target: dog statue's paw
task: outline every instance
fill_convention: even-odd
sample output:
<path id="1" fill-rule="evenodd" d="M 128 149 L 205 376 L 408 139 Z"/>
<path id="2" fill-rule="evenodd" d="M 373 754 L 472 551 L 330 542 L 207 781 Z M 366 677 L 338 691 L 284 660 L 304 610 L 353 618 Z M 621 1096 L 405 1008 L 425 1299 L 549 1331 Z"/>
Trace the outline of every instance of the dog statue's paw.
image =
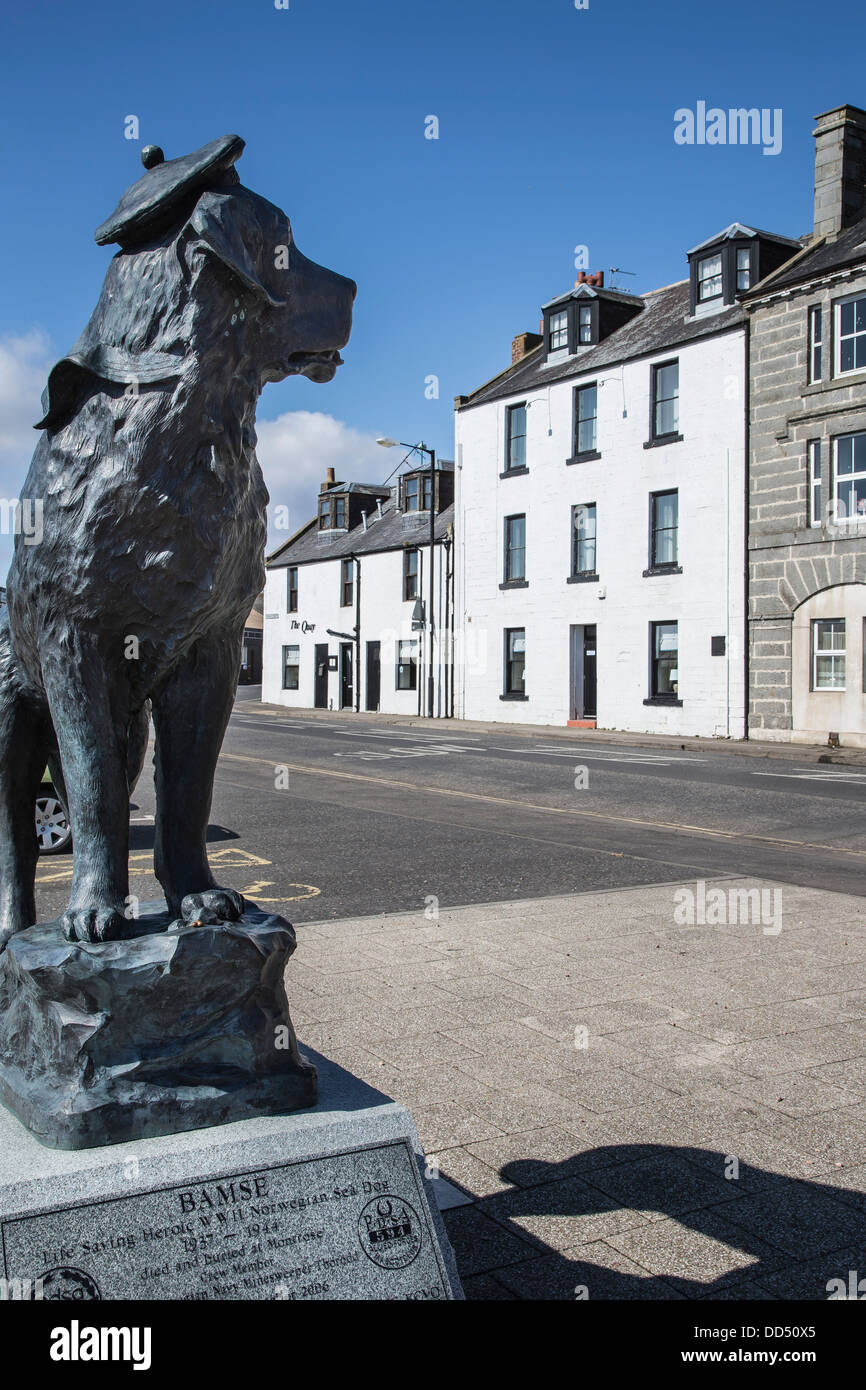
<path id="1" fill-rule="evenodd" d="M 111 908 L 87 908 L 85 909 L 70 909 L 62 916 L 62 927 L 65 938 L 70 941 L 89 942 L 95 943 L 120 939 L 129 928 L 129 923 L 122 912 Z"/>
<path id="2" fill-rule="evenodd" d="M 198 893 L 189 894 L 183 898 L 181 905 L 181 915 L 184 922 L 189 925 L 206 925 L 239 920 L 243 914 L 246 902 L 240 893 L 230 889 L 214 888 Z"/>

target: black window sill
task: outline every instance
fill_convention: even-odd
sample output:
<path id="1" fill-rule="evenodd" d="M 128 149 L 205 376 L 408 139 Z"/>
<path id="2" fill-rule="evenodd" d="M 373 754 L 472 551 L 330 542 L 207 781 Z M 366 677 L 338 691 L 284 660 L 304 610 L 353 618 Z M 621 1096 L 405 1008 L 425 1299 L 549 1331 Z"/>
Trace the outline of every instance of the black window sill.
<path id="1" fill-rule="evenodd" d="M 652 577 L 673 574 L 683 574 L 682 566 L 676 565 L 659 565 L 649 567 L 642 572 L 642 577 Z"/>
<path id="2" fill-rule="evenodd" d="M 529 588 L 529 583 L 524 579 L 519 580 L 510 580 L 499 584 L 499 590 Z"/>
<path id="3" fill-rule="evenodd" d="M 684 437 L 681 434 L 677 433 L 657 437 L 645 442 L 642 448 L 647 449 L 656 447 L 660 447 L 677 442 L 682 442 Z"/>
<path id="4" fill-rule="evenodd" d="M 682 707 L 683 701 L 679 698 L 668 696 L 655 696 L 643 700 L 644 706 L 669 706 Z"/>
<path id="5" fill-rule="evenodd" d="M 567 466 L 600 459 L 602 456 L 600 452 L 596 450 L 589 450 L 574 455 L 566 459 Z"/>
<path id="6" fill-rule="evenodd" d="M 528 474 L 529 470 L 528 466 L 520 466 L 520 467 L 508 469 L 500 473 L 500 479 L 503 479 Z"/>
<path id="7" fill-rule="evenodd" d="M 529 697 L 525 694 L 511 693 L 505 693 L 500 695 L 500 700 L 505 701 L 527 701 Z"/>
<path id="8" fill-rule="evenodd" d="M 567 584 L 583 583 L 594 583 L 599 581 L 599 575 L 595 572 L 587 572 L 567 577 Z"/>

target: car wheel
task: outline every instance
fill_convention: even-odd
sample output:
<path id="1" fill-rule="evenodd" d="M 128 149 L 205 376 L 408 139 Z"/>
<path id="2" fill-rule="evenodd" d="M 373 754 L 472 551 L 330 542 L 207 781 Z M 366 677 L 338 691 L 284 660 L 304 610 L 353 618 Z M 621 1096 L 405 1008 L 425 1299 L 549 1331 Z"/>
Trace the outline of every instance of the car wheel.
<path id="1" fill-rule="evenodd" d="M 35 805 L 35 821 L 39 855 L 46 855 L 62 853 L 71 848 L 72 832 L 63 806 L 53 789 L 37 797 Z"/>

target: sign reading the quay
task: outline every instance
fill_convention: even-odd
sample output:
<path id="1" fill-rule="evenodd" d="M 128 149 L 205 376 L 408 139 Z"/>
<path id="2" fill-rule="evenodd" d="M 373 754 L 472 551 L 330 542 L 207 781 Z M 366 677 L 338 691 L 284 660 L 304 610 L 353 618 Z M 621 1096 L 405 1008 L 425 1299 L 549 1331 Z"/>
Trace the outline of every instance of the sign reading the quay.
<path id="1" fill-rule="evenodd" d="M 402 1140 L 254 1171 L 238 1172 L 74 1206 L 8 1217 L 0 1223 L 6 1280 L 37 1291 L 36 1297 L 69 1301 L 130 1298 L 164 1300 L 448 1299 L 452 1296 L 412 1148 Z"/>

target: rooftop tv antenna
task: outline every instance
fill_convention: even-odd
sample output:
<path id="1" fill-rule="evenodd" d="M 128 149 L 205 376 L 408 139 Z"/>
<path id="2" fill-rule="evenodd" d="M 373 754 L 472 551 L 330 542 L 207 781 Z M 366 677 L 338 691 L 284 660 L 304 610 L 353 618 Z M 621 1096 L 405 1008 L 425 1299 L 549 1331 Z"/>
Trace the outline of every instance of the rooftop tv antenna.
<path id="1" fill-rule="evenodd" d="M 611 282 L 608 288 L 615 288 L 613 281 L 613 277 L 617 274 L 635 276 L 637 272 L 632 272 L 616 267 L 611 267 L 609 270 L 609 274 L 611 278 Z"/>

